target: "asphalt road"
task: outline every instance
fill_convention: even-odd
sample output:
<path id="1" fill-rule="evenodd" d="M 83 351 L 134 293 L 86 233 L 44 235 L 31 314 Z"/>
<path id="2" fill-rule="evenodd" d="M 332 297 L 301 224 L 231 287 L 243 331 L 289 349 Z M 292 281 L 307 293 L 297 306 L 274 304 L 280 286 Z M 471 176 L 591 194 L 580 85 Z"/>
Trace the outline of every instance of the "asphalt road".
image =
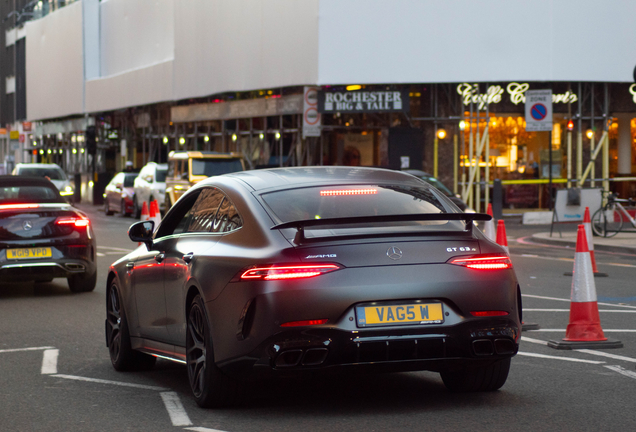
<path id="1" fill-rule="evenodd" d="M 528 236 L 538 228 L 508 225 L 508 238 L 512 259 L 522 286 L 525 322 L 539 324 L 541 330 L 524 332 L 520 352 L 513 360 L 509 380 L 500 391 L 484 394 L 452 394 L 445 389 L 438 374 L 425 372 L 296 381 L 254 383 L 243 406 L 230 409 L 200 410 L 190 397 L 185 366 L 159 359 L 154 370 L 146 372 L 118 373 L 112 368 L 104 341 L 105 285 L 107 265 L 136 246 L 125 236 L 132 219 L 104 215 L 96 208 L 82 206 L 92 217 L 98 244 L 98 287 L 91 293 L 71 294 L 64 279 L 42 284 L 0 285 L 0 431 L 164 431 L 185 430 L 206 431 L 320 431 L 349 430 L 380 431 L 424 430 L 487 430 L 491 431 L 530 430 L 630 430 L 636 423 L 633 407 L 636 399 L 636 256 L 596 252 L 599 270 L 610 275 L 606 278 L 595 278 L 603 329 L 608 337 L 622 341 L 625 348 L 609 350 L 564 351 L 547 348 L 546 341 L 562 339 L 568 318 L 571 278 L 563 273 L 572 271 L 573 248 L 528 244 Z"/>

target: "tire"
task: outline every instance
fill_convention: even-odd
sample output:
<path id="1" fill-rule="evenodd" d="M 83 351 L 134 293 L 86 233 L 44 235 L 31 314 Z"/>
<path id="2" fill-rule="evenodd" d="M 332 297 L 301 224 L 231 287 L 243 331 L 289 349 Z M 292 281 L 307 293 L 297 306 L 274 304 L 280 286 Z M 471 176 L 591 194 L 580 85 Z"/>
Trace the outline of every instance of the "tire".
<path id="1" fill-rule="evenodd" d="M 70 290 L 75 293 L 92 291 L 95 289 L 97 272 L 95 270 L 91 275 L 79 274 L 71 276 L 67 278 L 68 284 Z"/>
<path id="2" fill-rule="evenodd" d="M 104 200 L 104 212 L 106 216 L 110 216 L 113 215 L 113 212 L 110 210 L 108 200 L 106 197 Z"/>
<path id="3" fill-rule="evenodd" d="M 107 302 L 106 307 L 107 311 L 106 326 L 106 339 L 112 365 L 118 371 L 145 370 L 151 369 L 154 365 L 156 361 L 156 357 L 135 351 L 131 347 L 129 331 L 126 316 L 123 309 L 121 299 L 117 285 L 114 280 L 107 289 Z"/>
<path id="4" fill-rule="evenodd" d="M 503 386 L 507 379 L 511 361 L 509 357 L 508 359 L 499 360 L 486 366 L 470 367 L 470 366 L 463 369 L 441 372 L 440 374 L 446 388 L 453 392 L 478 392 L 493 391 L 497 390 Z"/>
<path id="5" fill-rule="evenodd" d="M 601 208 L 595 212 L 591 220 L 592 230 L 597 236 L 612 237 L 622 230 L 623 218 L 622 214 L 614 209 L 610 209 L 605 211 Z"/>
<path id="6" fill-rule="evenodd" d="M 136 196 L 134 196 L 133 199 L 133 210 L 132 217 L 135 219 L 140 219 L 141 212 L 141 208 L 139 206 L 138 200 Z"/>
<path id="7" fill-rule="evenodd" d="M 128 213 L 126 211 L 126 207 L 125 200 L 122 199 L 120 203 L 120 216 L 123 217 L 127 217 L 128 215 Z"/>
<path id="8" fill-rule="evenodd" d="M 215 363 L 209 322 L 202 299 L 198 294 L 192 301 L 187 318 L 186 341 L 186 359 L 188 376 L 190 387 L 196 402 L 200 406 L 206 408 L 234 405 L 240 399 L 240 390 L 238 384 L 222 373 Z"/>

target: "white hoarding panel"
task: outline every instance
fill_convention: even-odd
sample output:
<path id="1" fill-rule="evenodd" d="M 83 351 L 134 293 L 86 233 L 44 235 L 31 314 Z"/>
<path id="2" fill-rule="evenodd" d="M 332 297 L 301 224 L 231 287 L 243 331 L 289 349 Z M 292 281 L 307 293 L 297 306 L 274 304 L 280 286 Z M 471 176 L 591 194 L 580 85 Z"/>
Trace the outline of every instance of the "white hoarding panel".
<path id="1" fill-rule="evenodd" d="M 552 90 L 528 90 L 525 95 L 525 111 L 526 131 L 532 132 L 541 131 L 552 131 L 553 125 L 552 94 Z"/>
<path id="2" fill-rule="evenodd" d="M 299 85 L 312 84 L 317 81 L 318 41 L 318 0 L 232 0 L 191 0 L 175 2 L 175 99 L 194 97 L 222 92 L 262 89 Z"/>
<path id="3" fill-rule="evenodd" d="M 535 0 L 531 2 L 511 2 L 507 0 L 457 1 L 419 0 L 321 0 L 319 15 L 319 84 L 334 84 L 462 82 L 587 81 L 631 82 L 636 54 L 634 49 L 626 49 L 620 42 L 636 40 L 636 28 L 631 21 L 636 14 L 636 1 L 609 2 L 601 0 Z M 596 61 L 590 57 L 590 52 L 603 52 L 603 61 Z"/>
<path id="4" fill-rule="evenodd" d="M 60 9 L 39 20 L 31 21 L 26 24 L 26 63 L 27 119 L 37 120 L 83 113 L 83 91 L 84 81 L 82 11 L 82 2 L 76 2 Z"/>

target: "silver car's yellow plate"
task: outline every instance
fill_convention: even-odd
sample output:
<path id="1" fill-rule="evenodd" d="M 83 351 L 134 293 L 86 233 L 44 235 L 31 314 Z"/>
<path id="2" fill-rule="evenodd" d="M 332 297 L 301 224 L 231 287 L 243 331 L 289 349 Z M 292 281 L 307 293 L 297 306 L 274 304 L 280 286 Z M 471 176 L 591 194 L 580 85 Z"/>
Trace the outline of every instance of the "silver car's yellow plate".
<path id="1" fill-rule="evenodd" d="M 440 324 L 444 322 L 443 308 L 441 303 L 408 303 L 404 304 L 385 304 L 361 305 L 356 307 L 357 323 L 359 327 L 363 327 L 381 325 L 404 325 L 427 324 Z"/>
<path id="2" fill-rule="evenodd" d="M 7 259 L 26 259 L 43 258 L 47 258 L 52 256 L 52 252 L 50 247 L 38 247 L 34 248 L 7 249 Z"/>

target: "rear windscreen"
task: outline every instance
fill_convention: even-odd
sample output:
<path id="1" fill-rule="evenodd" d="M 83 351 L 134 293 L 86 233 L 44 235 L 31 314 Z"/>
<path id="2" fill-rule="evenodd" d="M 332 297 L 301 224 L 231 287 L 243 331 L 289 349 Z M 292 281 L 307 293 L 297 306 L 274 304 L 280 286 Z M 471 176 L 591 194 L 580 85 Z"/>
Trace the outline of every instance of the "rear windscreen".
<path id="1" fill-rule="evenodd" d="M 282 222 L 287 222 L 312 219 L 343 218 L 370 216 L 403 215 L 424 214 L 454 212 L 449 208 L 447 209 L 430 188 L 416 186 L 394 185 L 348 185 L 346 186 L 328 186 L 291 189 L 263 194 L 261 197 L 277 218 Z M 464 223 L 457 221 L 450 222 L 444 221 L 431 221 L 427 222 L 410 222 L 399 225 L 449 225 L 444 228 L 463 229 Z"/>
<path id="2" fill-rule="evenodd" d="M 156 177 L 155 181 L 158 182 L 164 182 L 166 181 L 167 173 L 168 173 L 167 169 L 165 170 L 157 170 L 156 173 Z"/>
<path id="3" fill-rule="evenodd" d="M 21 168 L 18 175 L 22 176 L 37 177 L 47 177 L 52 180 L 66 180 L 65 174 L 62 170 L 57 168 L 52 168 L 45 167 L 41 168 Z"/>
<path id="4" fill-rule="evenodd" d="M 243 171 L 243 166 L 239 158 L 233 159 L 192 159 L 192 175 L 199 176 L 213 176 L 236 172 Z"/>
<path id="5" fill-rule="evenodd" d="M 135 180 L 137 176 L 135 175 L 126 175 L 124 178 L 124 182 L 123 186 L 126 187 L 134 187 L 134 180 Z"/>
<path id="6" fill-rule="evenodd" d="M 47 203 L 64 202 L 59 193 L 54 187 L 38 186 L 32 185 L 34 186 L 0 186 L 0 204 L 33 203 Z"/>

